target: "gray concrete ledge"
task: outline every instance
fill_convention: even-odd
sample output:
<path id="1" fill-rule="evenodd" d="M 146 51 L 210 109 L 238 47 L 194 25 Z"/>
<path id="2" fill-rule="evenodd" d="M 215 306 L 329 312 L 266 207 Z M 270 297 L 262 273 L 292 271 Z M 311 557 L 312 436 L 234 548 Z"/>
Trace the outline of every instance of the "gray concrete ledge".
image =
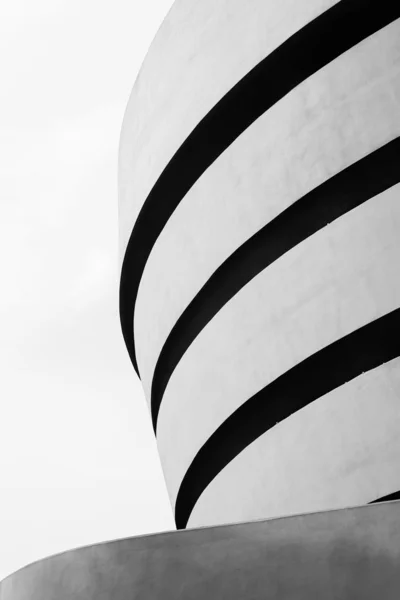
<path id="1" fill-rule="evenodd" d="M 34 563 L 12 574 L 0 583 L 0 600 L 173 600 L 180 598 L 187 600 L 219 599 L 240 600 L 277 599 L 292 600 L 332 599 L 365 600 L 380 598 L 398 600 L 400 593 L 400 500 L 381 504 L 246 523 L 165 533 L 104 543 L 65 552 Z"/>

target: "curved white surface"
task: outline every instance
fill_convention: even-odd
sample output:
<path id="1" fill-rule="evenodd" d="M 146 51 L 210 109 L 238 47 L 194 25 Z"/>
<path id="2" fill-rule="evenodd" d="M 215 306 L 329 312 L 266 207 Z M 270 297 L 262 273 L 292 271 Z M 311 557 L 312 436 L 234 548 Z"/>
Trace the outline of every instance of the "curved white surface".
<path id="1" fill-rule="evenodd" d="M 189 520 L 188 527 L 193 527 L 260 518 L 264 515 L 273 517 L 317 510 L 326 510 L 367 503 L 390 493 L 395 489 L 400 489 L 400 359 L 395 359 L 361 376 L 338 388 L 281 422 L 246 448 L 213 480 L 200 497 Z"/>
<path id="2" fill-rule="evenodd" d="M 262 272 L 232 298 L 205 328 L 189 348 L 171 377 L 160 408 L 157 432 L 157 440 L 170 497 L 174 500 L 183 476 L 197 452 L 219 425 L 249 398 L 286 371 L 320 349 L 400 306 L 400 281 L 399 272 L 400 250 L 400 184 L 372 199 L 329 225 L 294 248 Z"/>
<path id="3" fill-rule="evenodd" d="M 161 350 L 176 321 L 215 270 L 246 240 L 303 196 L 338 173 L 400 136 L 400 18 L 348 50 L 297 86 L 249 126 L 196 181 L 166 223 L 148 257 L 138 289 L 134 318 L 136 356 L 146 396 L 149 401 L 154 369 Z M 157 433 L 161 458 L 172 504 L 188 468 L 201 447 L 225 420 L 254 394 L 315 352 L 400 307 L 400 183 L 349 211 L 291 249 L 255 277 L 221 308 L 187 349 L 169 379 L 159 411 Z M 400 489 L 397 466 L 400 456 L 399 359 L 395 359 L 346 383 L 281 422 L 248 446 L 217 475 L 200 497 L 189 520 L 189 527 L 332 508 L 371 501 Z M 159 31 L 140 72 L 125 115 L 121 137 L 119 170 L 121 242 L 123 252 L 142 205 L 168 162 L 199 122 L 232 87 L 266 56 L 313 19 L 337 3 L 329 0 L 177 0 Z M 136 238 L 138 255 L 144 233 L 154 225 L 149 211 L 146 226 Z M 377 161 L 377 177 L 382 176 L 383 190 L 389 177 Z M 129 301 L 129 273 L 124 270 L 125 303 Z M 135 255 L 130 253 L 130 268 L 135 269 Z M 134 277 L 140 277 L 141 258 Z M 211 141 L 201 140 L 207 150 Z"/>
<path id="4" fill-rule="evenodd" d="M 140 284 L 134 322 L 138 364 L 145 391 L 148 399 L 154 368 L 163 344 L 179 316 L 218 266 L 242 243 L 291 204 L 330 177 L 400 134 L 400 102 L 395 92 L 400 89 L 400 20 L 382 30 L 340 57 L 302 84 L 263 115 L 224 152 L 196 183 L 173 213 L 151 253 Z"/>
<path id="5" fill-rule="evenodd" d="M 133 226 L 141 207 L 155 182 L 173 155 L 198 123 L 231 87 L 261 60 L 299 29 L 330 7 L 336 4 L 336 0 L 308 0 L 304 3 L 297 0 L 176 0 L 154 39 L 135 84 L 125 115 L 121 135 L 119 169 L 120 236 L 121 255 L 123 255 Z"/>

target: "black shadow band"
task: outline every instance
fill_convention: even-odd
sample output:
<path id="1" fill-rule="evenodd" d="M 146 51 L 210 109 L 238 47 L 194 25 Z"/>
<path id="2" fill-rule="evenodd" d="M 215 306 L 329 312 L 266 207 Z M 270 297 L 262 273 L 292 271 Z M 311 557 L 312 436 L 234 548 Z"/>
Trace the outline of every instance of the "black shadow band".
<path id="1" fill-rule="evenodd" d="M 302 197 L 256 233 L 237 249 L 213 274 L 183 312 L 175 324 L 162 348 L 154 370 L 151 393 L 151 407 L 154 431 L 156 431 L 158 415 L 163 395 L 171 375 L 185 352 L 202 330 L 226 303 L 257 275 L 288 251 L 322 228 L 400 181 L 400 138 L 397 138 L 348 167 Z"/>
<path id="2" fill-rule="evenodd" d="M 392 493 L 375 500 L 369 503 L 370 504 L 383 502 L 387 502 L 396 500 L 400 500 L 400 491 L 397 491 Z"/>
<path id="3" fill-rule="evenodd" d="M 248 446 L 272 427 L 317 399 L 367 371 L 375 368 L 399 356 L 400 352 L 400 308 L 399 308 L 349 334 L 312 355 L 286 372 L 249 399 L 221 424 L 200 449 L 190 465 L 181 483 L 176 500 L 175 513 L 177 529 L 185 528 L 191 513 L 200 496 L 213 479 L 237 456 Z"/>
<path id="4" fill-rule="evenodd" d="M 141 210 L 132 231 L 126 250 L 121 272 L 120 291 L 120 319 L 125 342 L 134 367 L 138 374 L 133 327 L 135 305 L 141 277 L 152 248 L 168 220 L 182 199 L 205 171 L 243 131 L 272 106 L 303 81 L 361 41 L 400 17 L 400 3 L 392 0 L 341 0 L 290 37 L 280 46 L 259 63 L 222 98 L 198 124 L 172 158 L 154 185 Z"/>

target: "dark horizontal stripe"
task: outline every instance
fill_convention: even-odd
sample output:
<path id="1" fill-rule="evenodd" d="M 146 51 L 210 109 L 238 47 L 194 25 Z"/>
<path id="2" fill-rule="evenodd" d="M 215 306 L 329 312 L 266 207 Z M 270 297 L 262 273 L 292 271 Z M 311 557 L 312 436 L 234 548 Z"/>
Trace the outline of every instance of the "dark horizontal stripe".
<path id="1" fill-rule="evenodd" d="M 133 320 L 137 294 L 143 271 L 153 246 L 168 220 L 182 199 L 208 167 L 233 143 L 235 139 L 266 111 L 300 83 L 361 41 L 400 17 L 400 3 L 387 0 L 341 0 L 293 35 L 257 65 L 224 96 L 198 124 L 172 158 L 153 187 L 140 212 L 131 234 L 127 247 L 122 267 L 120 287 L 120 316 L 124 339 L 134 367 L 138 373 L 134 341 Z"/>
<path id="2" fill-rule="evenodd" d="M 295 366 L 254 395 L 226 419 L 203 445 L 190 465 L 181 483 L 176 502 L 175 512 L 176 524 L 179 529 L 185 528 L 191 513 L 199 497 L 214 478 L 237 456 L 249 445 L 275 425 L 314 401 L 365 372 L 375 368 L 399 356 L 400 352 L 400 309 L 396 309 L 384 316 L 364 326 L 317 352 Z"/>
<path id="3" fill-rule="evenodd" d="M 240 247 L 217 269 L 180 316 L 170 333 L 161 351 L 154 371 L 151 394 L 151 402 L 153 425 L 156 431 L 158 414 L 165 389 L 174 370 L 185 352 L 206 325 L 228 301 L 258 274 L 292 248 L 328 224 L 400 181 L 400 137 L 396 139 L 345 169 L 305 195 L 261 229 Z"/>
<path id="4" fill-rule="evenodd" d="M 400 491 L 397 491 L 392 493 L 375 500 L 369 503 L 370 504 L 384 502 L 392 501 L 396 500 L 400 500 Z"/>

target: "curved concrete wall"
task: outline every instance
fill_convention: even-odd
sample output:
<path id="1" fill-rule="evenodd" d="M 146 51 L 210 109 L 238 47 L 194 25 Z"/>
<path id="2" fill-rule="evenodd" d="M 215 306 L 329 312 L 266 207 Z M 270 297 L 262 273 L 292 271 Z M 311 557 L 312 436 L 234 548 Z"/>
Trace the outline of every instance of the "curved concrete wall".
<path id="1" fill-rule="evenodd" d="M 398 275 L 400 252 L 400 6 L 369 0 L 203 0 L 177 0 L 153 42 L 129 101 L 122 130 L 120 152 L 120 215 L 123 262 L 121 278 L 121 319 L 126 343 L 150 404 L 166 480 L 179 527 L 205 525 L 342 507 L 376 500 L 400 490 L 398 463 L 400 456 L 400 285 Z"/>
<path id="2" fill-rule="evenodd" d="M 207 597 L 234 600 L 273 600 L 277 599 L 316 600 L 374 600 L 382 596 L 387 600 L 397 600 L 400 583 L 400 524 L 399 502 L 371 506 L 267 521 L 154 535 L 100 544 L 60 554 L 27 566 L 0 582 L 0 600 L 150 600 L 202 600 Z"/>

